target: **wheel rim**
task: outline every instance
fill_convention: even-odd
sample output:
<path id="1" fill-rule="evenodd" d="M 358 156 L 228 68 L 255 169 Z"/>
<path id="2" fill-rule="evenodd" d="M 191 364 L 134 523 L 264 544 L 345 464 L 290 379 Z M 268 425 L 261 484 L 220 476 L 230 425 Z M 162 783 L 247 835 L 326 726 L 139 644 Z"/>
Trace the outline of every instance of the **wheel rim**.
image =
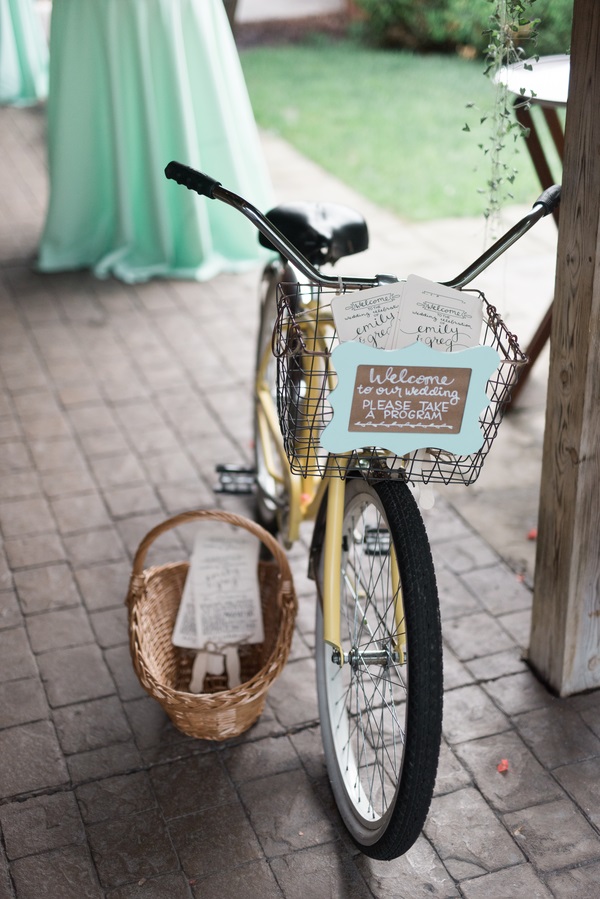
<path id="1" fill-rule="evenodd" d="M 342 643 L 346 663 L 341 667 L 331 659 L 331 647 L 324 646 L 324 668 L 329 721 L 336 760 L 343 785 L 343 804 L 364 830 L 380 833 L 393 809 L 402 771 L 406 725 L 407 687 L 407 669 L 404 647 L 398 647 L 395 599 L 392 584 L 393 555 L 388 527 L 382 510 L 374 505 L 372 498 L 359 495 L 348 505 L 344 522 L 344 540 L 341 589 Z"/>

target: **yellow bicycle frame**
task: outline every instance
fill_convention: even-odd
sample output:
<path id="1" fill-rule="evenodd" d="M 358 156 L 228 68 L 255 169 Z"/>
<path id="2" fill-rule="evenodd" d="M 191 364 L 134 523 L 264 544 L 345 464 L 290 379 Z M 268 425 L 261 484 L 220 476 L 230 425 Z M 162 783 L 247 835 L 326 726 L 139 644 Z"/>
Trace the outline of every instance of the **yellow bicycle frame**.
<path id="1" fill-rule="evenodd" d="M 286 519 L 279 522 L 283 543 L 288 549 L 299 537 L 301 523 L 314 520 L 327 489 L 326 521 L 324 547 L 323 604 L 324 638 L 337 654 L 341 666 L 344 662 L 341 640 L 341 617 L 340 575 L 342 555 L 342 536 L 345 496 L 344 460 L 337 460 L 335 467 L 337 476 L 299 475 L 291 472 L 284 446 L 277 412 L 267 379 L 267 369 L 272 360 L 271 345 L 265 348 L 258 367 L 255 389 L 256 401 L 257 436 L 261 443 L 265 468 L 274 482 L 281 484 L 288 500 Z M 392 550 L 392 586 L 395 597 L 396 647 L 401 659 L 405 653 L 405 635 L 404 615 L 396 556 Z M 325 357 L 325 335 L 311 328 L 313 323 L 307 321 L 302 323 L 307 332 L 308 346 L 322 343 Z M 310 397 L 312 376 L 310 366 L 306 366 L 307 374 L 307 392 Z M 307 471 L 315 470 L 310 455 L 314 450 L 309 442 Z M 315 377 L 322 378 L 322 372 Z"/>

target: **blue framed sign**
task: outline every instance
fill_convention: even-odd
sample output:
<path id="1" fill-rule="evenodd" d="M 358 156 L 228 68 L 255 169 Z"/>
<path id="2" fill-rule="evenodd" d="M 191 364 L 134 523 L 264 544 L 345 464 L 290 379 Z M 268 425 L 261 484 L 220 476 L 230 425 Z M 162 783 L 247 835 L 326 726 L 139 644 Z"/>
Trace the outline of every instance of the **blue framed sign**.
<path id="1" fill-rule="evenodd" d="M 486 384 L 501 360 L 498 352 L 491 347 L 479 346 L 456 352 L 441 353 L 422 343 L 392 351 L 373 348 L 354 341 L 339 344 L 332 352 L 332 363 L 338 375 L 338 384 L 328 397 L 334 416 L 321 435 L 321 445 L 328 453 L 341 454 L 369 446 L 378 446 L 400 456 L 422 448 L 433 447 L 466 456 L 479 450 L 483 442 L 479 418 L 490 402 L 486 392 Z"/>

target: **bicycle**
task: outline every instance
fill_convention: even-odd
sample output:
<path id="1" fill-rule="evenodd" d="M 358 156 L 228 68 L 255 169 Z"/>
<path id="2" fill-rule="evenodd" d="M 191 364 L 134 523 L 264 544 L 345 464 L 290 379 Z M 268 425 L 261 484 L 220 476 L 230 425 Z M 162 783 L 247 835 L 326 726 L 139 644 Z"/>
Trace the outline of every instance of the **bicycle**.
<path id="1" fill-rule="evenodd" d="M 334 413 L 328 395 L 341 386 L 331 362 L 338 340 L 330 300 L 345 291 L 358 291 L 398 282 L 394 277 L 340 278 L 322 273 L 320 266 L 366 248 L 369 238 L 363 218 L 343 207 L 300 204 L 273 209 L 267 216 L 211 178 L 173 161 L 165 170 L 166 176 L 206 197 L 222 201 L 246 216 L 260 232 L 261 241 L 279 254 L 263 273 L 255 390 L 255 449 L 258 517 L 290 546 L 298 539 L 301 522 L 314 520 L 308 570 L 317 587 L 316 632 L 317 693 L 324 751 L 331 787 L 342 819 L 355 844 L 369 857 L 390 860 L 408 851 L 422 831 L 433 795 L 442 733 L 442 637 L 435 572 L 425 527 L 410 483 L 473 483 L 493 442 L 525 356 L 495 310 L 478 291 L 485 317 L 481 343 L 496 350 L 501 360 L 486 386 L 488 404 L 479 417 L 482 447 L 466 456 L 428 446 L 401 455 L 374 445 L 334 453 L 321 445 Z M 561 188 L 545 190 L 528 214 L 457 277 L 441 285 L 461 290 L 559 203 Z"/>

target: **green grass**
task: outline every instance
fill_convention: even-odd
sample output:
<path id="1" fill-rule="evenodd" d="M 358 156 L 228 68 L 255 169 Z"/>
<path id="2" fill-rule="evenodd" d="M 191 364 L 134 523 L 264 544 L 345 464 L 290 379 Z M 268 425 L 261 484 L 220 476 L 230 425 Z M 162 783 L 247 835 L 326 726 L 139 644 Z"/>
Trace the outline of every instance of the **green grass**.
<path id="1" fill-rule="evenodd" d="M 240 56 L 258 126 L 280 135 L 308 157 L 375 202 L 410 220 L 483 214 L 488 204 L 485 187 L 490 177 L 488 158 L 478 145 L 490 146 L 489 125 L 479 125 L 480 113 L 465 107 L 473 102 L 482 113 L 491 111 L 495 89 L 483 74 L 483 63 L 453 56 L 419 55 L 401 51 L 366 48 L 349 41 L 331 42 L 312 40 L 299 45 L 245 49 Z M 540 191 L 524 143 L 519 139 L 520 152 L 514 159 L 509 137 L 507 161 L 519 171 L 512 189 L 515 202 L 531 202 Z M 471 132 L 462 130 L 468 122 Z"/>

